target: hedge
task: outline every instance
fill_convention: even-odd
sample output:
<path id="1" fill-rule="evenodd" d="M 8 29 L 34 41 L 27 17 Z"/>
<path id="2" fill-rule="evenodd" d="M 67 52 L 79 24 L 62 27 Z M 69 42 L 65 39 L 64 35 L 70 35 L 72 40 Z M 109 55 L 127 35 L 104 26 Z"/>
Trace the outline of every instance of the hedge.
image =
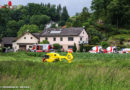
<path id="1" fill-rule="evenodd" d="M 39 57 L 43 57 L 44 53 L 45 52 L 27 52 L 26 54 L 29 56 Z"/>

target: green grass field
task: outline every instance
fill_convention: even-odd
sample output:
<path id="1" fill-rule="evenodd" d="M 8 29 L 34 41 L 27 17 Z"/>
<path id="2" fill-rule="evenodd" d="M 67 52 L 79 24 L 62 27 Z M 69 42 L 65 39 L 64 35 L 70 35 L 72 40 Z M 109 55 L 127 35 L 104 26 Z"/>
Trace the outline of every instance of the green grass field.
<path id="1" fill-rule="evenodd" d="M 79 53 L 73 53 L 74 59 L 70 65 L 65 59 L 61 62 L 49 63 L 42 63 L 42 54 L 38 56 L 40 57 L 29 56 L 25 53 L 24 52 L 20 52 L 18 53 L 0 53 L 0 86 L 30 86 L 29 90 L 130 90 L 130 54 L 99 54 Z M 66 55 L 66 53 L 59 53 L 62 55 Z M 13 89 L 16 90 L 18 89 Z"/>

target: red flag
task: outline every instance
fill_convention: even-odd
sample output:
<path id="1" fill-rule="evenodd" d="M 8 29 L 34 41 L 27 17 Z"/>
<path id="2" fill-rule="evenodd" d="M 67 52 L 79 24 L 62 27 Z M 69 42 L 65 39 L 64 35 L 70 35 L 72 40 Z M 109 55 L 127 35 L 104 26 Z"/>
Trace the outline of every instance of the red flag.
<path id="1" fill-rule="evenodd" d="M 12 6 L 12 2 L 10 0 L 8 3 L 9 6 Z"/>

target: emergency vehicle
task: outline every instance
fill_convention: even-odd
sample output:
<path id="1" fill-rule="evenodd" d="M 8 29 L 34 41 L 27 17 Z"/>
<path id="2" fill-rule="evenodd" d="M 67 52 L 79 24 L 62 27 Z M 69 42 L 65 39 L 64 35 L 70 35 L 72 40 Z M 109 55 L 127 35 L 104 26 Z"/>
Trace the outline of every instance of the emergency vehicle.
<path id="1" fill-rule="evenodd" d="M 118 53 L 117 48 L 116 46 L 110 46 L 108 47 L 107 47 L 106 51 L 107 49 L 107 53 Z"/>
<path id="2" fill-rule="evenodd" d="M 124 48 L 120 51 L 118 52 L 120 53 L 130 53 L 130 48 Z"/>
<path id="3" fill-rule="evenodd" d="M 106 49 L 103 49 L 102 46 L 94 46 L 96 47 L 92 47 L 92 49 L 88 52 L 93 53 L 107 53 Z"/>
<path id="4" fill-rule="evenodd" d="M 49 44 L 34 44 L 32 50 L 31 48 L 31 52 L 48 52 L 52 50 L 53 50 L 53 46 L 52 46 Z"/>

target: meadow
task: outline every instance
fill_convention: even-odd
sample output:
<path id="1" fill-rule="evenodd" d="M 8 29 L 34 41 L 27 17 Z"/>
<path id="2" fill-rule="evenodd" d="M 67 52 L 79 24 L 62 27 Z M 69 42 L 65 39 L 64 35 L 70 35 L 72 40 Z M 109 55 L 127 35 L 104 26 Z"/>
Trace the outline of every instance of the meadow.
<path id="1" fill-rule="evenodd" d="M 0 86 L 28 86 L 30 87 L 26 90 L 130 90 L 130 54 L 96 54 L 84 53 L 76 52 L 78 53 L 73 53 L 74 59 L 70 65 L 65 59 L 61 62 L 49 63 L 43 63 L 42 60 L 42 56 L 46 53 L 37 53 L 39 54 L 31 53 L 19 52 L 17 53 L 0 53 Z M 66 55 L 66 53 L 59 53 L 62 55 Z M 18 89 L 13 89 L 16 90 Z"/>

